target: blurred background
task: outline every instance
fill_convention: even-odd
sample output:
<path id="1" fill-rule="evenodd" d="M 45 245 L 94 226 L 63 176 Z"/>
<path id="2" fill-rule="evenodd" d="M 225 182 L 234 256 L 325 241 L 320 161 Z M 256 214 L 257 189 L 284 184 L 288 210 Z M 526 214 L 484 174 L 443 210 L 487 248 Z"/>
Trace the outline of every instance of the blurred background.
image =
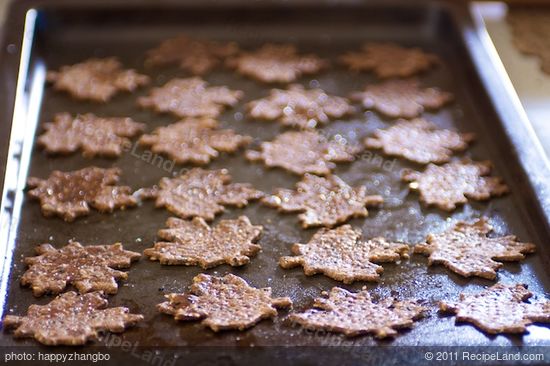
<path id="1" fill-rule="evenodd" d="M 8 2 L 8 0 L 0 0 L 0 24 L 3 24 L 3 20 L 5 15 Z"/>
<path id="2" fill-rule="evenodd" d="M 526 41 L 534 41 L 542 35 L 547 41 L 543 44 L 547 55 L 550 48 L 550 34 L 543 34 L 550 31 L 550 1 L 540 1 L 526 14 L 524 9 L 516 4 L 533 4 L 528 1 L 514 1 L 517 7 L 509 7 L 505 2 L 472 2 L 471 9 L 485 29 L 518 95 L 532 125 L 544 148 L 547 157 L 550 157 L 550 74 L 541 69 L 541 61 L 538 56 L 522 53 L 514 42 L 514 30 L 510 22 L 510 17 L 522 13 L 527 19 L 532 18 L 533 24 L 532 30 L 524 35 Z M 535 25 L 542 22 L 540 26 Z"/>
<path id="3" fill-rule="evenodd" d="M 530 121 L 545 151 L 546 156 L 550 158 L 550 74 L 542 71 L 540 67 L 540 61 L 537 57 L 520 52 L 513 42 L 513 36 L 511 26 L 508 20 L 508 14 L 513 11 L 507 3 L 524 6 L 528 5 L 540 9 L 540 13 L 546 15 L 550 25 L 550 0 L 523 0 L 491 1 L 470 1 L 464 0 L 464 3 L 469 3 L 470 8 L 483 28 L 482 30 L 487 32 L 490 42 L 494 47 L 518 95 Z M 2 31 L 2 26 L 7 13 L 8 3 L 12 0 L 0 0 L 0 36 Z M 546 38 L 550 40 L 550 33 Z"/>

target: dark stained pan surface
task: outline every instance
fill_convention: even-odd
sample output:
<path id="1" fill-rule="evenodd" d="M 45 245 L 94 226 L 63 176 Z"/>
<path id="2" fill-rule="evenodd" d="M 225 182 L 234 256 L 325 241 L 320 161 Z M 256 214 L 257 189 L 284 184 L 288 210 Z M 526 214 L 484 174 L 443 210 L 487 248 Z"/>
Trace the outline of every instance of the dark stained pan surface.
<path id="1" fill-rule="evenodd" d="M 402 168 L 422 168 L 399 159 L 383 158 L 384 166 L 379 166 L 381 154 L 374 160 L 367 155 L 351 164 L 339 164 L 336 174 L 352 185 L 365 185 L 369 193 L 383 195 L 387 202 L 382 209 L 371 209 L 369 218 L 352 220 L 351 224 L 362 229 L 365 237 L 384 236 L 389 239 L 415 243 L 423 240 L 428 233 L 441 231 L 458 219 L 472 219 L 485 215 L 491 218 L 498 234 L 514 233 L 523 241 L 535 241 L 539 252 L 520 263 L 507 263 L 498 273 L 498 280 L 505 283 L 526 283 L 535 293 L 548 294 L 548 235 L 516 157 L 476 75 L 460 34 L 460 29 L 445 10 L 438 7 L 358 8 L 277 10 L 199 9 L 195 10 L 107 12 L 76 10 L 71 12 L 50 10 L 40 14 L 31 61 L 31 71 L 43 64 L 50 70 L 91 57 L 117 56 L 127 65 L 152 76 L 154 85 L 161 85 L 172 78 L 189 76 L 177 67 L 145 69 L 143 65 L 145 51 L 167 37 L 182 33 L 210 39 L 237 41 L 244 49 L 253 49 L 267 42 L 292 42 L 304 52 L 312 52 L 332 60 L 347 50 L 356 50 L 363 41 L 386 40 L 423 48 L 440 56 L 443 64 L 420 77 L 422 85 L 439 87 L 454 93 L 456 101 L 438 112 L 423 115 L 440 126 L 478 134 L 478 140 L 465 155 L 477 160 L 490 159 L 495 163 L 495 174 L 504 177 L 511 189 L 510 195 L 484 203 L 470 203 L 452 213 L 422 207 L 399 178 Z M 430 309 L 426 318 L 417 322 L 412 330 L 402 332 L 395 340 L 379 342 L 369 336 L 347 339 L 338 335 L 327 337 L 304 332 L 285 321 L 286 310 L 275 321 L 267 320 L 244 332 L 228 331 L 216 334 L 195 323 L 177 323 L 154 308 L 167 293 L 184 291 L 195 275 L 204 271 L 197 267 L 163 266 L 143 258 L 129 269 L 129 279 L 121 284 L 118 294 L 110 297 L 110 304 L 126 306 L 145 315 L 145 321 L 124 333 L 122 338 L 144 346 L 161 347 L 165 346 L 376 345 L 550 345 L 550 328 L 529 326 L 530 333 L 522 336 L 487 336 L 469 325 L 455 326 L 453 317 L 441 317 L 436 310 L 438 301 L 455 299 L 461 291 L 477 291 L 495 282 L 481 279 L 465 279 L 439 266 L 428 268 L 426 257 L 416 255 L 397 264 L 384 264 L 384 272 L 379 283 L 358 283 L 348 286 L 320 275 L 306 278 L 301 268 L 283 270 L 278 265 L 278 257 L 290 254 L 291 245 L 297 242 L 306 243 L 316 229 L 302 230 L 295 215 L 281 213 L 254 202 L 244 209 L 229 209 L 215 221 L 247 215 L 253 223 L 263 225 L 262 252 L 241 269 L 223 265 L 204 272 L 217 275 L 235 273 L 258 287 L 272 287 L 275 296 L 291 296 L 296 311 L 305 310 L 321 292 L 337 285 L 356 291 L 365 285 L 378 297 L 391 295 L 401 298 L 415 297 L 422 300 Z M 95 212 L 72 223 L 42 216 L 38 203 L 25 198 L 18 227 L 5 313 L 24 315 L 29 304 L 50 302 L 52 296 L 34 298 L 30 289 L 20 287 L 19 279 L 25 269 L 22 258 L 33 254 L 33 246 L 48 241 L 58 248 L 74 238 L 84 244 L 109 244 L 121 241 L 127 249 L 140 252 L 154 244 L 156 234 L 170 214 L 149 201 L 137 208 L 103 215 Z M 140 147 L 116 159 L 85 159 L 79 153 L 65 157 L 49 157 L 34 147 L 28 176 L 47 177 L 52 170 L 73 170 L 92 165 L 122 168 L 122 182 L 135 189 L 151 186 L 170 173 L 141 159 L 145 150 Z M 45 87 L 36 134 L 41 132 L 40 124 L 51 120 L 56 112 L 91 113 L 107 116 L 128 116 L 147 124 L 147 132 L 178 120 L 174 117 L 138 109 L 135 98 L 148 92 L 146 87 L 133 94 L 121 94 L 105 105 L 74 101 L 66 95 Z M 212 85 L 224 85 L 245 91 L 245 99 L 220 117 L 222 126 L 254 137 L 256 142 L 270 140 L 286 129 L 276 123 L 247 120 L 243 107 L 246 102 L 265 96 L 271 87 L 238 75 L 230 70 L 219 68 L 204 77 Z M 266 193 L 280 187 L 293 187 L 298 178 L 280 169 L 267 169 L 261 164 L 247 162 L 240 152 L 217 159 L 207 168 L 228 168 L 235 182 L 249 182 Z M 328 71 L 298 80 L 305 86 L 318 86 L 332 94 L 345 96 L 376 80 L 370 73 L 353 74 L 335 63 Z M 322 129 L 332 136 L 338 134 L 357 142 L 378 128 L 390 126 L 391 122 L 374 113 L 359 111 L 348 120 L 333 122 Z M 4 345 L 35 345 L 34 340 L 14 340 L 10 333 L 0 332 L 0 342 Z M 185 167 L 176 165 L 174 173 Z"/>

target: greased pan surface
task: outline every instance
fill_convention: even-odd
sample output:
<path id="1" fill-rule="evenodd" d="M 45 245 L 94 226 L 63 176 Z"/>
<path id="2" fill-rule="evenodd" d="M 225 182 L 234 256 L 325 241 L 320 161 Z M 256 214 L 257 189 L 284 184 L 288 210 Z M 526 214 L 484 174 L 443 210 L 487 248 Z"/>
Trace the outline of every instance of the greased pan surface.
<path id="1" fill-rule="evenodd" d="M 423 115 L 440 126 L 478 134 L 478 140 L 465 155 L 478 160 L 490 159 L 495 165 L 494 174 L 502 176 L 510 187 L 512 194 L 483 203 L 470 203 L 450 214 L 434 209 L 426 209 L 399 179 L 402 168 L 421 168 L 374 152 L 350 164 L 339 164 L 335 173 L 351 185 L 365 185 L 369 193 L 383 195 L 386 201 L 382 209 L 371 209 L 369 218 L 352 220 L 351 224 L 362 229 L 365 237 L 380 236 L 411 243 L 422 241 L 428 233 L 444 230 L 453 220 L 470 219 L 485 215 L 491 218 L 498 234 L 513 233 L 523 241 L 536 242 L 538 253 L 519 263 L 507 263 L 498 273 L 498 280 L 505 283 L 527 283 L 532 291 L 545 295 L 550 289 L 548 266 L 548 227 L 536 187 L 531 185 L 520 164 L 523 145 L 512 145 L 507 130 L 476 73 L 464 40 L 463 10 L 434 3 L 371 6 L 354 4 L 338 7 L 320 4 L 313 6 L 224 6 L 208 7 L 180 5 L 121 9 L 105 5 L 56 7 L 54 1 L 37 16 L 27 79 L 29 98 L 27 121 L 32 127 L 32 111 L 39 111 L 37 131 L 26 130 L 26 143 L 42 131 L 41 126 L 59 112 L 92 113 L 105 116 L 128 116 L 147 125 L 147 131 L 177 121 L 177 118 L 139 109 L 135 100 L 149 91 L 146 87 L 133 94 L 121 94 L 105 105 L 79 102 L 44 85 L 44 71 L 93 57 L 116 56 L 127 66 L 152 76 L 154 87 L 174 78 L 189 75 L 176 67 L 144 68 L 144 52 L 167 37 L 183 34 L 217 40 L 237 41 L 243 49 L 253 49 L 267 42 L 291 42 L 302 51 L 315 53 L 333 61 L 345 51 L 357 49 L 363 41 L 380 40 L 421 47 L 442 57 L 442 65 L 418 78 L 424 86 L 435 86 L 454 93 L 456 101 L 438 112 Z M 205 271 L 197 267 L 163 266 L 144 257 L 130 268 L 128 280 L 121 283 L 118 294 L 109 298 L 111 306 L 122 305 L 145 315 L 145 321 L 122 334 L 122 338 L 138 345 L 155 347 L 176 346 L 419 345 L 549 345 L 550 329 L 531 325 L 529 335 L 488 337 L 470 325 L 455 326 L 453 317 L 438 316 L 437 301 L 455 299 L 461 291 L 475 291 L 495 282 L 479 279 L 465 279 L 438 266 L 428 268 L 426 257 L 415 255 L 397 264 L 385 264 L 380 283 L 358 283 L 348 286 L 319 275 L 306 278 L 301 268 L 282 270 L 278 265 L 279 256 L 289 255 L 292 243 L 307 242 L 316 229 L 302 230 L 295 215 L 283 214 L 254 202 L 244 209 L 229 209 L 215 221 L 247 214 L 253 224 L 263 225 L 262 252 L 244 267 L 234 268 L 224 265 Z M 184 291 L 196 274 L 203 272 L 215 274 L 235 273 L 258 287 L 272 287 L 275 296 L 291 296 L 296 311 L 305 310 L 322 291 L 338 285 L 355 291 L 366 285 L 377 297 L 391 294 L 399 298 L 413 297 L 423 300 L 430 310 L 426 317 L 392 341 L 377 342 L 370 336 L 347 339 L 338 335 L 327 337 L 304 332 L 285 321 L 286 310 L 273 321 L 267 320 L 244 332 L 227 331 L 216 334 L 196 323 L 176 323 L 171 317 L 158 313 L 155 307 L 167 293 Z M 141 252 L 152 245 L 170 213 L 148 201 L 138 208 L 107 214 L 93 213 L 72 223 L 42 216 L 38 203 L 23 196 L 24 180 L 20 179 L 16 190 L 5 199 L 22 205 L 19 213 L 11 216 L 11 242 L 1 243 L 9 251 L 14 246 L 11 262 L 5 263 L 3 276 L 9 276 L 4 313 L 23 314 L 31 303 L 46 304 L 52 297 L 34 298 L 30 289 L 19 286 L 19 279 L 25 269 L 22 258 L 33 254 L 34 246 L 48 241 L 58 248 L 73 239 L 89 245 L 122 242 L 127 249 Z M 76 170 L 90 165 L 122 168 L 122 182 L 135 189 L 155 185 L 161 178 L 180 171 L 186 165 L 152 165 L 140 146 L 116 159 L 84 159 L 79 153 L 64 157 L 49 157 L 33 145 L 27 176 L 47 177 L 52 170 Z M 220 117 L 221 125 L 254 137 L 256 143 L 273 138 L 286 129 L 276 123 L 247 120 L 244 103 L 267 95 L 272 86 L 253 81 L 222 67 L 204 76 L 209 83 L 245 91 L 245 97 L 236 108 L 230 108 Z M 208 168 L 227 168 L 236 182 L 249 182 L 267 193 L 278 187 L 292 188 L 298 178 L 280 169 L 266 169 L 262 164 L 247 162 L 241 152 L 216 159 Z M 370 73 L 353 74 L 334 62 L 328 71 L 298 80 L 302 85 L 322 88 L 332 94 L 345 96 L 377 80 Z M 378 128 L 390 126 L 392 122 L 372 112 L 358 112 L 347 120 L 333 122 L 322 129 L 330 135 L 338 134 L 357 142 Z M 34 340 L 14 340 L 10 333 L 0 332 L 1 345 L 35 345 Z M 3 74 L 13 70 L 13 61 L 5 60 Z M 15 159 L 25 165 L 25 152 Z M 21 128 L 19 119 L 13 128 Z M 9 139 L 3 133 L 2 144 Z"/>

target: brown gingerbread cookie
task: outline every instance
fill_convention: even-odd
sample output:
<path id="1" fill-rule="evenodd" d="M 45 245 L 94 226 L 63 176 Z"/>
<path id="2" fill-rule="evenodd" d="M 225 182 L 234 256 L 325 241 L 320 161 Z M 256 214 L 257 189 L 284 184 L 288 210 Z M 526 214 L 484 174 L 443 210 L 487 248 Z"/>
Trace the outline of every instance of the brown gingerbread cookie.
<path id="1" fill-rule="evenodd" d="M 247 145 L 253 139 L 249 136 L 244 136 L 236 134 L 233 130 L 227 129 L 219 129 L 216 121 L 210 118 L 187 118 L 183 120 L 167 126 L 157 128 L 150 134 L 142 135 L 139 141 L 140 145 L 150 146 L 153 152 L 164 154 L 177 163 L 182 163 L 207 164 L 214 158 L 218 157 L 220 152 L 225 152 L 229 153 L 237 151 L 241 147 Z"/>
<path id="2" fill-rule="evenodd" d="M 550 300 L 529 300 L 533 295 L 524 284 L 508 285 L 498 283 L 478 293 L 470 294 L 461 293 L 457 302 L 440 302 L 440 310 L 445 313 L 456 314 L 456 321 L 471 323 L 481 330 L 489 334 L 512 333 L 527 333 L 527 326 L 534 323 L 550 323 Z"/>
<path id="3" fill-rule="evenodd" d="M 402 118 L 411 119 L 419 116 L 425 110 L 436 110 L 453 100 L 452 94 L 435 88 L 421 88 L 417 80 L 411 79 L 405 80 L 391 80 L 376 84 L 368 85 L 363 92 L 356 92 L 351 95 L 351 98 L 361 102 L 365 109 L 372 109 L 390 118 Z"/>
<path id="4" fill-rule="evenodd" d="M 475 136 L 473 133 L 459 133 L 451 130 L 443 129 L 439 129 L 432 123 L 421 118 L 418 118 L 410 121 L 406 120 L 400 120 L 394 125 L 384 130 L 380 129 L 375 131 L 373 135 L 365 139 L 364 143 L 367 148 L 374 149 L 382 149 L 386 155 L 402 157 L 410 161 L 421 164 L 436 163 L 438 164 L 448 162 L 453 154 L 459 152 L 466 150 L 470 142 L 474 140 Z"/>
<path id="5" fill-rule="evenodd" d="M 95 58 L 70 66 L 64 66 L 58 71 L 49 71 L 47 74 L 47 80 L 53 84 L 54 89 L 68 92 L 72 96 L 77 99 L 99 102 L 107 102 L 119 92 L 122 91 L 131 92 L 144 85 L 150 82 L 150 77 L 138 73 L 132 69 L 124 69 L 122 64 L 115 57 L 101 59 Z"/>
<path id="6" fill-rule="evenodd" d="M 89 113 L 82 115 L 72 116 L 68 113 L 60 113 L 55 115 L 54 122 L 47 123 L 43 126 L 45 131 L 37 140 L 37 144 L 43 147 L 47 153 L 56 154 L 70 154 L 80 149 L 84 157 L 106 156 L 107 157 L 117 157 L 121 155 L 124 146 L 130 143 L 129 138 L 134 136 L 144 131 L 145 124 L 136 122 L 129 118 L 99 117 Z"/>
<path id="7" fill-rule="evenodd" d="M 352 71 L 373 71 L 379 78 L 408 77 L 427 71 L 440 62 L 438 57 L 432 54 L 424 52 L 422 49 L 416 47 L 408 48 L 392 43 L 379 43 L 371 42 L 363 45 L 359 51 L 353 52 L 349 52 L 340 57 L 340 61 Z"/>
<path id="8" fill-rule="evenodd" d="M 209 86 L 207 82 L 198 77 L 183 79 L 172 79 L 163 86 L 151 89 L 149 96 L 141 97 L 137 100 L 138 105 L 144 108 L 150 108 L 158 112 L 165 113 L 171 113 L 179 117 L 216 117 L 220 115 L 226 107 L 231 107 L 237 104 L 239 100 L 244 96 L 243 92 L 238 90 L 232 90 L 225 86 Z"/>
<path id="9" fill-rule="evenodd" d="M 377 338 L 396 337 L 398 329 L 411 328 L 414 322 L 422 317 L 425 310 L 416 300 L 408 300 L 398 301 L 391 297 L 384 298 L 378 302 L 373 302 L 370 295 L 366 289 L 353 293 L 335 286 L 329 293 L 323 292 L 324 297 L 315 299 L 313 308 L 301 313 L 293 313 L 288 318 L 293 322 L 299 324 L 307 329 L 342 333 L 346 336 L 351 337 L 367 334 L 373 334 Z"/>
<path id="10" fill-rule="evenodd" d="M 216 277 L 204 274 L 200 274 L 193 279 L 193 284 L 187 293 L 177 294 L 173 293 L 166 296 L 168 301 L 158 305 L 159 312 L 174 316 L 175 320 L 186 321 L 196 321 L 201 320 L 202 325 L 216 331 L 231 329 L 243 330 L 251 327 L 261 320 L 274 317 L 278 314 L 276 308 L 286 308 L 292 305 L 290 298 L 272 298 L 270 287 L 259 289 L 249 286 L 247 282 L 240 277 L 230 274 L 223 277 Z"/>
<path id="11" fill-rule="evenodd" d="M 155 243 L 154 247 L 145 250 L 144 254 L 152 260 L 158 260 L 161 264 L 176 265 L 198 265 L 205 269 L 217 266 L 226 263 L 232 266 L 241 266 L 250 262 L 250 257 L 255 256 L 262 248 L 256 243 L 261 235 L 262 226 L 253 226 L 247 216 L 241 216 L 235 220 L 222 220 L 216 225 L 211 227 L 201 217 L 196 217 L 191 221 L 174 218 L 169 218 L 166 224 L 169 228 L 158 231 L 158 236 L 162 241 Z"/>
<path id="12" fill-rule="evenodd" d="M 366 241 L 361 240 L 361 232 L 347 224 L 333 229 L 320 229 L 307 244 L 293 244 L 292 249 L 293 256 L 280 257 L 279 263 L 282 268 L 291 268 L 302 265 L 305 274 L 309 276 L 320 273 L 338 281 L 348 284 L 358 281 L 377 281 L 384 268 L 374 263 L 385 263 L 398 261 L 402 258 L 408 258 L 409 247 L 407 244 L 390 242 L 380 236 Z"/>
<path id="13" fill-rule="evenodd" d="M 238 53 L 239 49 L 238 45 L 234 42 L 220 42 L 205 40 L 193 39 L 185 35 L 181 35 L 161 42 L 159 46 L 147 52 L 146 65 L 159 65 L 178 64 L 180 68 L 184 69 L 194 75 L 204 75 L 219 64 L 226 58 L 234 55 Z"/>
<path id="14" fill-rule="evenodd" d="M 65 246 L 57 250 L 49 244 L 43 244 L 35 248 L 37 256 L 24 258 L 28 268 L 21 278 L 21 284 L 25 286 L 31 286 L 34 296 L 41 296 L 45 293 L 61 293 L 68 285 L 72 285 L 81 293 L 96 291 L 102 291 L 108 294 L 115 294 L 118 290 L 117 280 L 127 279 L 128 274 L 116 269 L 129 268 L 132 262 L 139 259 L 140 253 L 124 250 L 121 244 L 82 246 L 79 242 L 71 241 Z"/>
<path id="15" fill-rule="evenodd" d="M 320 89 L 305 89 L 302 85 L 294 84 L 289 86 L 287 90 L 279 89 L 272 89 L 268 97 L 252 101 L 247 104 L 248 114 L 252 118 L 264 120 L 271 120 L 279 122 L 285 126 L 297 127 L 303 129 L 311 129 L 321 125 L 326 124 L 332 119 L 340 118 L 348 115 L 354 112 L 354 109 L 346 98 L 329 95 Z"/>
<path id="16" fill-rule="evenodd" d="M 254 52 L 242 52 L 238 55 L 227 60 L 226 64 L 230 67 L 235 69 L 239 73 L 262 82 L 272 83 L 276 82 L 283 83 L 289 83 L 295 81 L 303 75 L 312 75 L 329 66 L 328 62 L 312 54 L 300 55 L 295 46 L 286 44 L 266 44 Z"/>
<path id="17" fill-rule="evenodd" d="M 278 189 L 273 195 L 263 198 L 262 202 L 269 206 L 277 208 L 283 212 L 300 212 L 298 217 L 304 228 L 319 226 L 333 227 L 355 217 L 365 217 L 369 214 L 365 206 L 380 206 L 383 202 L 383 198 L 378 195 L 367 195 L 365 186 L 351 187 L 340 178 L 334 175 L 326 177 L 319 177 L 314 175 L 306 174 L 301 181 L 297 183 L 296 190 Z"/>
<path id="18" fill-rule="evenodd" d="M 182 218 L 201 217 L 208 221 L 213 220 L 216 214 L 223 212 L 226 205 L 240 207 L 246 206 L 250 200 L 255 200 L 265 196 L 262 192 L 255 189 L 248 183 L 230 183 L 231 177 L 226 169 L 218 170 L 204 170 L 196 167 L 184 174 L 174 178 L 162 178 L 158 188 L 149 193 L 146 198 L 156 198 L 156 206 L 165 208 Z"/>
<path id="19" fill-rule="evenodd" d="M 143 315 L 130 313 L 127 307 L 108 308 L 108 302 L 99 291 L 80 295 L 72 291 L 60 295 L 46 305 L 38 305 L 34 304 L 29 307 L 26 316 L 7 315 L 3 321 L 3 326 L 7 329 L 15 329 L 14 338 L 33 338 L 43 344 L 51 346 L 60 345 L 67 345 L 72 346 L 85 344 L 89 341 L 98 339 L 100 333 L 108 332 L 121 333 L 127 328 L 135 325 L 144 319 Z"/>
<path id="20" fill-rule="evenodd" d="M 492 164 L 488 161 L 476 162 L 474 161 L 465 160 L 461 161 L 454 161 L 440 166 L 431 164 L 422 172 L 406 170 L 401 178 L 409 184 L 410 189 L 420 193 L 420 201 L 428 206 L 435 206 L 446 211 L 454 211 L 458 206 L 466 203 L 470 200 L 480 201 L 487 200 L 493 197 L 501 196 L 508 192 L 508 187 L 505 185 L 500 177 L 489 177 Z"/>
<path id="21" fill-rule="evenodd" d="M 136 206 L 137 198 L 132 195 L 130 187 L 114 185 L 119 181 L 121 171 L 117 168 L 106 169 L 95 167 L 88 167 L 75 171 L 67 172 L 53 171 L 47 179 L 42 179 L 34 177 L 29 178 L 27 183 L 30 188 L 28 194 L 31 198 L 40 200 L 42 212 L 47 217 L 55 215 L 60 217 L 69 222 L 80 216 L 88 215 L 91 207 L 101 212 L 111 212 L 117 209 Z"/>
<path id="22" fill-rule="evenodd" d="M 311 173 L 321 175 L 328 175 L 336 166 L 336 162 L 351 162 L 362 149 L 359 145 L 355 145 L 348 142 L 344 139 L 337 140 L 333 139 L 329 140 L 323 135 L 317 132 L 312 131 L 296 132 L 291 131 L 278 135 L 273 141 L 261 143 L 260 151 L 255 151 L 251 150 L 247 151 L 246 156 L 250 161 L 263 161 L 266 166 L 271 167 L 279 167 L 296 174 L 301 175 L 307 173 Z"/>
<path id="23" fill-rule="evenodd" d="M 496 272 L 502 265 L 501 261 L 519 261 L 525 258 L 525 254 L 534 252 L 536 248 L 535 244 L 518 242 L 516 236 L 491 237 L 487 236 L 493 229 L 486 218 L 482 218 L 471 224 L 459 221 L 450 229 L 438 234 L 430 234 L 427 238 L 425 243 L 417 244 L 414 248 L 414 253 L 429 256 L 429 265 L 441 264 L 458 274 L 465 277 L 476 276 L 492 280 L 496 279 Z"/>

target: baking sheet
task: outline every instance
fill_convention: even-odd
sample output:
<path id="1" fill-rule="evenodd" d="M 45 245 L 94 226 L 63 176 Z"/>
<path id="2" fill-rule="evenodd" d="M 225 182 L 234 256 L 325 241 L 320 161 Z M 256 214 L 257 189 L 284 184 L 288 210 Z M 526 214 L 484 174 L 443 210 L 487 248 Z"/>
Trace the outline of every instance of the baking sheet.
<path id="1" fill-rule="evenodd" d="M 59 112 L 92 113 L 104 116 L 128 116 L 147 125 L 147 131 L 174 122 L 178 119 L 137 108 L 136 98 L 147 93 L 148 87 L 133 94 L 121 94 L 105 105 L 77 102 L 44 86 L 44 71 L 93 57 L 118 56 L 125 65 L 153 76 L 153 86 L 161 85 L 172 78 L 189 76 L 177 67 L 143 69 L 144 52 L 165 38 L 182 33 L 210 39 L 238 41 L 242 48 L 253 49 L 267 42 L 292 42 L 302 50 L 335 60 L 344 51 L 357 49 L 362 42 L 373 40 L 393 41 L 434 52 L 444 60 L 441 66 L 420 77 L 422 85 L 439 87 L 454 93 L 457 101 L 440 111 L 423 115 L 440 126 L 478 134 L 478 141 L 465 155 L 477 160 L 490 159 L 495 163 L 495 174 L 504 177 L 513 194 L 484 203 L 470 203 L 450 214 L 422 207 L 399 178 L 402 168 L 420 168 L 399 159 L 366 156 L 351 164 L 339 164 L 335 173 L 351 185 L 365 185 L 369 194 L 380 194 L 387 200 L 383 208 L 370 210 L 370 217 L 349 222 L 363 230 L 365 237 L 380 236 L 410 243 L 422 241 L 428 233 L 448 228 L 455 219 L 471 219 L 484 215 L 491 218 L 498 234 L 515 233 L 521 240 L 536 242 L 539 252 L 520 263 L 506 263 L 497 276 L 502 283 L 525 282 L 534 293 L 546 294 L 550 288 L 548 268 L 548 225 L 539 190 L 520 162 L 529 145 L 511 145 L 510 133 L 489 97 L 497 91 L 486 90 L 478 75 L 470 53 L 475 44 L 465 44 L 466 13 L 457 6 L 435 4 L 370 6 L 353 3 L 335 8 L 325 3 L 312 6 L 219 6 L 207 8 L 194 4 L 189 10 L 183 6 L 125 9 L 96 6 L 54 7 L 38 12 L 26 85 L 27 99 L 25 143 L 16 161 L 25 163 L 27 146 L 30 157 L 28 174 L 22 167 L 20 176 L 47 177 L 53 169 L 72 170 L 92 165 L 122 168 L 122 183 L 137 188 L 150 186 L 185 166 L 166 171 L 145 161 L 141 146 L 115 160 L 82 158 L 80 154 L 51 158 L 32 145 L 30 129 L 37 120 L 36 135 L 41 132 L 40 126 Z M 255 202 L 244 209 L 229 209 L 214 222 L 246 214 L 254 224 L 263 224 L 262 252 L 243 268 L 220 266 L 203 272 L 220 275 L 233 272 L 258 287 L 272 287 L 274 296 L 291 296 L 296 312 L 308 308 L 321 291 L 338 285 L 355 291 L 366 285 L 376 298 L 391 295 L 401 298 L 414 297 L 423 300 L 430 309 L 426 317 L 392 341 L 377 341 L 369 336 L 350 339 L 304 332 L 285 321 L 285 310 L 276 319 L 264 321 L 247 331 L 214 333 L 195 323 L 177 323 L 170 317 L 158 313 L 154 306 L 163 301 L 163 294 L 184 291 L 195 275 L 204 271 L 197 267 L 163 266 L 144 258 L 130 268 L 128 280 L 121 283 L 118 294 L 109 298 L 111 306 L 128 306 L 132 312 L 145 314 L 145 321 L 121 335 L 129 343 L 152 347 L 187 346 L 369 346 L 373 345 L 418 346 L 550 345 L 550 329 L 533 324 L 524 336 L 487 336 L 469 325 L 455 326 L 453 317 L 441 317 L 437 312 L 437 301 L 455 299 L 461 291 L 475 292 L 495 282 L 481 279 L 465 279 L 438 266 L 427 268 L 427 258 L 417 255 L 398 264 L 383 264 L 385 270 L 379 283 L 359 282 L 348 286 L 319 275 L 306 278 L 301 268 L 282 270 L 277 263 L 280 256 L 289 255 L 292 243 L 307 242 L 316 229 L 302 230 L 295 215 L 280 214 Z M 3 267 L 10 270 L 4 314 L 24 314 L 30 303 L 47 304 L 53 297 L 34 298 L 28 288 L 20 288 L 19 279 L 25 269 L 21 259 L 32 254 L 35 245 L 48 241 L 58 248 L 74 238 L 84 244 L 108 244 L 121 241 L 127 249 L 140 252 L 151 246 L 170 214 L 148 202 L 137 208 L 105 215 L 95 212 L 72 223 L 42 216 L 39 204 L 24 197 L 22 179 L 18 180 L 16 191 L 7 196 L 14 211 L 21 201 L 20 214 L 10 216 L 12 233 L 4 244 L 8 252 L 14 247 L 12 260 Z M 247 120 L 242 106 L 247 102 L 267 95 L 270 87 L 219 68 L 204 77 L 208 82 L 245 91 L 245 99 L 220 117 L 221 125 L 254 137 L 256 142 L 272 139 L 284 129 L 276 123 Z M 241 153 L 217 158 L 208 168 L 228 168 L 235 182 L 249 182 L 267 193 L 278 187 L 292 188 L 298 178 L 279 169 L 268 170 L 260 164 L 247 162 Z M 319 87 L 332 94 L 345 96 L 376 80 L 371 74 L 354 74 L 335 64 L 329 71 L 298 80 L 304 86 Z M 356 142 L 378 128 L 390 126 L 392 122 L 370 112 L 359 112 L 347 121 L 335 121 L 322 129 L 331 135 L 339 134 Z M 14 340 L 9 333 L 1 332 L 0 343 L 7 346 L 35 346 L 34 340 Z M 22 120 L 16 120 L 15 129 L 22 128 Z M 547 174 L 539 170 L 537 180 Z"/>

